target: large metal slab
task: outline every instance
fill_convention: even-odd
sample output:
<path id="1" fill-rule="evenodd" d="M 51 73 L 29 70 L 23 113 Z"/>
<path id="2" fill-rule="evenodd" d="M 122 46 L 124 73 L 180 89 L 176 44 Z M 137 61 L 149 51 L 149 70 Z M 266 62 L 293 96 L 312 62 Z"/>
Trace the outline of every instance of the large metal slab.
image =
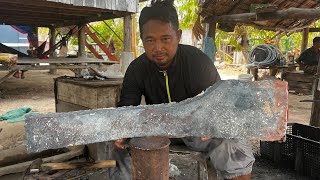
<path id="1" fill-rule="evenodd" d="M 49 114 L 28 116 L 26 120 L 27 148 L 29 152 L 36 152 L 51 149 L 113 140 L 123 138 L 158 136 L 168 136 L 183 137 L 190 136 L 223 138 L 256 139 L 271 141 L 280 140 L 285 134 L 287 118 L 288 102 L 288 98 L 287 83 L 282 81 L 263 81 L 249 82 L 234 80 L 222 81 L 208 88 L 203 95 L 188 99 L 179 103 L 131 107 L 100 109 L 63 113 L 53 113 Z"/>

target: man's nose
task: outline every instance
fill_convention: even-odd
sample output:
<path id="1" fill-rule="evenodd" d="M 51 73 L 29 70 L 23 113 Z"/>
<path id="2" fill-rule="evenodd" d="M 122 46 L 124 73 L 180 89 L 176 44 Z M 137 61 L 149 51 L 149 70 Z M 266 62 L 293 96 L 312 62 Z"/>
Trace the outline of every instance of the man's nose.
<path id="1" fill-rule="evenodd" d="M 156 41 L 155 48 L 156 51 L 161 51 L 163 47 L 163 43 L 160 41 Z"/>

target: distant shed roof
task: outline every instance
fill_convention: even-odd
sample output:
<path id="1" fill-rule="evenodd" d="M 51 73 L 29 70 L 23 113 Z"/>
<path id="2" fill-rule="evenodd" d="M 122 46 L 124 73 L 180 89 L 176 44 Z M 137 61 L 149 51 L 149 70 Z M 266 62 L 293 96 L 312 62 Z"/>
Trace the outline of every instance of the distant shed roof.
<path id="1" fill-rule="evenodd" d="M 48 26 L 53 25 L 57 27 L 71 25 L 115 18 L 124 16 L 130 13 L 136 13 L 138 10 L 138 6 L 139 0 L 0 0 L 0 24 L 21 25 Z"/>
<path id="2" fill-rule="evenodd" d="M 261 29 L 289 31 L 300 29 L 309 25 L 320 18 L 320 13 L 319 9 L 320 5 L 317 0 L 199 0 L 199 5 L 201 9 L 200 15 L 208 21 L 215 21 L 219 23 L 223 30 L 231 30 L 228 27 L 232 26 L 238 23 L 249 25 L 252 25 Z M 309 17 L 309 13 L 312 13 Z"/>

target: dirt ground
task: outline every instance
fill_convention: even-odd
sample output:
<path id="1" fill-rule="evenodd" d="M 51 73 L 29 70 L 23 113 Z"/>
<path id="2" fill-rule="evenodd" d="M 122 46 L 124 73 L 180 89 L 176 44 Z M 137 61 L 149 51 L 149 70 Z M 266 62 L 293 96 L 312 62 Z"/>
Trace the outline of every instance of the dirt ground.
<path id="1" fill-rule="evenodd" d="M 66 70 L 58 70 L 56 75 L 49 74 L 48 71 L 29 71 L 25 73 L 26 79 L 18 79 L 11 77 L 0 85 L 0 115 L 17 108 L 26 106 L 31 107 L 33 111 L 44 113 L 55 112 L 55 104 L 53 88 L 54 78 L 66 75 L 72 76 L 73 72 Z M 14 123 L 7 123 L 4 121 L 0 122 L 0 150 L 11 148 L 24 142 L 25 139 L 24 122 Z M 309 99 L 313 98 L 310 96 L 289 94 L 289 122 L 299 122 L 308 125 L 311 111 L 311 103 L 301 103 L 300 100 Z M 228 79 L 237 77 L 240 74 L 247 73 L 244 67 L 222 65 L 217 67 L 222 79 Z M 0 72 L 0 77 L 4 76 L 6 72 Z M 254 147 L 257 154 L 260 147 Z M 264 170 L 262 169 L 256 168 L 259 173 Z M 259 166 L 259 162 L 255 164 Z M 282 176 L 278 179 L 284 178 Z M 295 176 L 289 176 L 294 178 Z M 254 179 L 260 179 L 259 177 Z"/>

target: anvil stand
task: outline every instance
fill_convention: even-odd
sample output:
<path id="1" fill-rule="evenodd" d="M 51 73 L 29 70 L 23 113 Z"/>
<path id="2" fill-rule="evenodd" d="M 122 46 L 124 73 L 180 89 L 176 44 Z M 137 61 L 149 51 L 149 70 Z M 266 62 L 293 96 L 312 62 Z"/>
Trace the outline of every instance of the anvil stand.
<path id="1" fill-rule="evenodd" d="M 139 180 L 143 179 L 148 180 L 169 180 L 169 147 L 170 141 L 168 138 L 152 137 L 146 137 L 144 138 L 133 138 L 130 142 L 132 162 L 132 180 Z"/>

